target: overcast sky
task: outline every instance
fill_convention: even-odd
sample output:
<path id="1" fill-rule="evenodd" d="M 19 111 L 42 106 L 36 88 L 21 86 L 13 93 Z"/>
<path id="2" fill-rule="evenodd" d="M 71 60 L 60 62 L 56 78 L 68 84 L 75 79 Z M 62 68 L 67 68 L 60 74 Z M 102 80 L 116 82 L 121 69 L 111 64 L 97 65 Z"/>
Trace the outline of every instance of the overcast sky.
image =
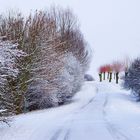
<path id="1" fill-rule="evenodd" d="M 102 64 L 110 62 L 114 60 L 122 58 L 126 56 L 135 57 L 140 55 L 140 0 L 0 0 L 0 11 L 3 12 L 9 9 L 13 9 L 14 8 L 19 9 L 24 12 L 27 13 L 32 10 L 37 9 L 43 9 L 53 4 L 65 7 L 70 7 L 78 17 L 81 24 L 81 28 L 84 35 L 90 46 L 94 49 L 93 60 L 90 71 L 95 72 L 98 66 Z"/>

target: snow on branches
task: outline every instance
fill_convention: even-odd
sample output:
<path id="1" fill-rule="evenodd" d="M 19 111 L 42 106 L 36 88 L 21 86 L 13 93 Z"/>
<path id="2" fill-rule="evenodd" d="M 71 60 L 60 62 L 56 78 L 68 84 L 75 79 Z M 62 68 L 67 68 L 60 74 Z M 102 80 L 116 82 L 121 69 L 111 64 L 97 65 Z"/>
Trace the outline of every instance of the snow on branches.
<path id="1" fill-rule="evenodd" d="M 127 71 L 127 75 L 125 75 L 124 80 L 123 86 L 124 88 L 132 91 L 132 93 L 133 93 L 139 97 L 139 101 L 140 99 L 140 58 L 138 58 L 134 60 L 130 66 Z"/>
<path id="2" fill-rule="evenodd" d="M 13 107 L 15 106 L 12 106 L 11 98 L 13 97 L 12 93 L 8 92 L 9 86 L 9 81 L 10 83 L 11 79 L 15 79 L 18 75 L 19 74 L 18 63 L 19 59 L 26 55 L 25 54 L 24 52 L 18 49 L 18 44 L 13 43 L 10 41 L 4 39 L 2 39 L 6 37 L 0 37 L 0 111 L 0 121 L 6 121 L 5 118 L 6 117 L 12 114 L 12 108 L 10 112 L 9 110 L 9 106 Z"/>
<path id="3" fill-rule="evenodd" d="M 0 40 L 0 77 L 3 78 L 8 76 L 9 78 L 9 76 L 16 77 L 18 74 L 19 73 L 17 63 L 18 59 L 26 55 L 25 54 L 23 51 L 19 50 L 18 49 L 18 44 L 14 44 L 10 41 L 4 41 Z"/>
<path id="4" fill-rule="evenodd" d="M 33 110 L 45 108 L 59 105 L 64 103 L 70 99 L 80 88 L 83 83 L 84 79 L 84 75 L 88 68 L 90 60 L 89 49 L 87 48 L 87 44 L 80 30 L 78 21 L 75 15 L 74 16 L 70 9 L 65 9 L 52 7 L 49 11 L 36 11 L 25 18 L 21 13 L 17 13 L 14 15 L 11 14 L 7 17 L 2 16 L 0 24 L 0 35 L 3 36 L 7 35 L 8 40 L 12 40 L 18 43 L 20 49 L 28 54 L 21 63 L 14 63 L 19 60 L 19 56 L 25 55 L 23 53 L 16 49 L 17 45 L 12 46 L 13 48 L 11 52 L 12 56 L 10 54 L 6 64 L 11 68 L 8 72 L 13 75 L 10 76 L 17 78 L 8 83 L 8 87 L 11 88 L 6 90 L 13 94 L 11 95 L 16 95 L 16 97 L 12 96 L 14 107 L 16 114 Z M 9 76 L 7 73 L 4 74 Z"/>

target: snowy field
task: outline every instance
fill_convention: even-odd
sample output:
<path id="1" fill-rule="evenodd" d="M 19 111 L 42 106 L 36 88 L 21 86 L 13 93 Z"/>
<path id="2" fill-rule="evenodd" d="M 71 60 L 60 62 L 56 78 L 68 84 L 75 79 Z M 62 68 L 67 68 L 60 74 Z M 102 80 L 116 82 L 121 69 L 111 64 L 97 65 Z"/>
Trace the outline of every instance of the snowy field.
<path id="1" fill-rule="evenodd" d="M 140 140 L 140 103 L 135 102 L 135 98 L 115 84 L 104 83 L 92 82 L 86 82 L 81 91 L 73 98 L 73 102 L 69 104 L 59 107 L 45 110 L 32 112 L 27 114 L 17 116 L 13 118 L 13 122 L 11 122 L 11 127 L 4 125 L 0 125 L 0 140 Z"/>

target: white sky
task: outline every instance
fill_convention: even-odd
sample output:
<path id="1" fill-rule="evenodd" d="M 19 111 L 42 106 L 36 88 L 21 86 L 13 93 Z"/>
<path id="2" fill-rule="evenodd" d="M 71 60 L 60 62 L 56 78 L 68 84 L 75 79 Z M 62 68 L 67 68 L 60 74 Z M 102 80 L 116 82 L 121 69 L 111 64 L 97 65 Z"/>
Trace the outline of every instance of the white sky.
<path id="1" fill-rule="evenodd" d="M 136 57 L 136 56 L 140 55 L 140 0 L 82 0 L 28 0 L 0 0 L 0 12 L 3 12 L 9 9 L 17 8 L 26 13 L 32 10 L 37 9 L 43 9 L 53 4 L 65 7 L 69 7 L 73 9 L 74 12 L 80 20 L 82 32 L 84 33 L 85 37 L 89 44 L 94 50 L 93 60 L 90 71 L 95 72 L 100 65 L 106 63 L 110 62 L 113 60 L 120 59 L 126 56 Z"/>

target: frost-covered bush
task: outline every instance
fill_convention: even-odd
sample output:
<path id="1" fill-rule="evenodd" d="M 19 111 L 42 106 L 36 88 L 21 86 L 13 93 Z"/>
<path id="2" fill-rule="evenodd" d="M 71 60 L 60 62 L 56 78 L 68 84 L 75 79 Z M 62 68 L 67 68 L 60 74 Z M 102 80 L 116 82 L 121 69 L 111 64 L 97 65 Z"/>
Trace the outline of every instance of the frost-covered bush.
<path id="1" fill-rule="evenodd" d="M 64 103 L 70 99 L 75 93 L 79 91 L 81 87 L 84 80 L 84 71 L 82 67 L 76 57 L 74 57 L 72 53 L 68 54 L 64 57 L 64 66 L 61 72 L 61 74 L 57 77 L 57 81 L 56 81 L 58 85 L 58 91 L 59 103 Z"/>
<path id="2" fill-rule="evenodd" d="M 88 74 L 85 74 L 84 77 L 85 81 L 94 81 L 94 77 L 93 79 L 92 75 Z"/>
<path id="3" fill-rule="evenodd" d="M 27 109 L 31 110 L 57 106 L 66 102 L 70 100 L 70 99 L 76 92 L 80 90 L 81 87 L 84 80 L 84 71 L 80 64 L 80 62 L 74 57 L 72 53 L 66 54 L 60 57 L 59 55 L 57 58 L 57 53 L 55 56 L 53 51 L 52 52 L 53 55 L 44 57 L 39 61 L 37 65 L 40 65 L 40 67 L 35 67 L 37 66 L 33 65 L 33 76 L 33 80 L 29 86 L 28 91 L 26 95 L 27 102 L 26 107 Z M 47 54 L 46 50 L 41 53 Z M 44 56 L 43 54 L 41 55 Z M 46 58 L 49 57 L 48 59 Z M 50 63 L 47 62 L 49 61 Z"/>
<path id="4" fill-rule="evenodd" d="M 18 63 L 20 59 L 24 56 L 25 56 L 25 53 L 22 51 L 18 49 L 18 44 L 13 43 L 10 41 L 3 41 L 3 37 L 1 37 L 0 40 L 0 111 L 0 120 L 2 120 L 6 117 L 12 114 L 16 113 L 16 110 L 19 104 L 16 104 L 19 99 L 21 99 L 21 95 L 17 94 L 14 94 L 16 93 L 12 91 L 16 90 L 14 88 L 14 81 L 18 75 L 19 73 Z"/>
<path id="5" fill-rule="evenodd" d="M 9 117 L 11 114 L 6 110 L 0 110 L 0 124 L 3 123 L 5 123 L 9 125 L 10 118 Z"/>
<path id="6" fill-rule="evenodd" d="M 128 73 L 129 74 L 125 75 L 124 80 L 124 86 L 123 84 L 124 88 L 129 89 L 133 92 L 131 93 L 134 93 L 138 95 L 140 98 L 140 58 L 136 58 L 138 59 L 134 60 L 134 62 L 132 62 L 132 63 L 128 69 Z"/>

